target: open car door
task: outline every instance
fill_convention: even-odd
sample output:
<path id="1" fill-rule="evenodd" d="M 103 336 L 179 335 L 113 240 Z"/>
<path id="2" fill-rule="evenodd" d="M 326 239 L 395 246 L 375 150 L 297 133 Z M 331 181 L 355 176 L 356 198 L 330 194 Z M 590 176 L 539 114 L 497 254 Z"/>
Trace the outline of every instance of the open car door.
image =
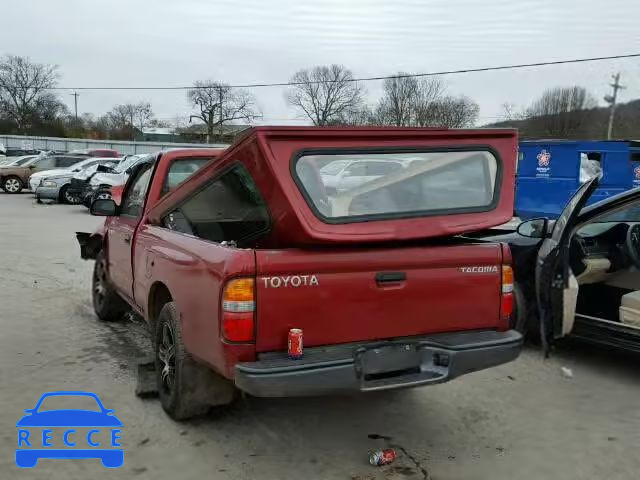
<path id="1" fill-rule="evenodd" d="M 578 215 L 591 195 L 598 186 L 601 175 L 597 175 L 586 182 L 580 187 L 569 201 L 556 221 L 549 237 L 544 239 L 538 253 L 536 269 L 536 284 L 537 300 L 540 314 L 542 343 L 546 356 L 554 340 L 562 337 L 570 333 L 573 327 L 578 293 L 578 283 L 569 266 L 569 250 L 571 235 L 574 229 Z"/>

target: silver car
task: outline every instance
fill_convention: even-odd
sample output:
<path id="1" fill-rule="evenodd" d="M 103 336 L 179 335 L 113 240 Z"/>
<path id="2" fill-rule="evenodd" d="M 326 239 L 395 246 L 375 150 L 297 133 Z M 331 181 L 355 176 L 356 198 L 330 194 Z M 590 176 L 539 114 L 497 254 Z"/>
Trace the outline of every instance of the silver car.
<path id="1" fill-rule="evenodd" d="M 77 204 L 81 201 L 80 197 L 69 191 L 71 180 L 78 172 L 74 170 L 63 170 L 59 173 L 50 175 L 39 180 L 39 185 L 35 190 L 35 194 L 38 201 L 45 199 L 55 200 L 61 203 Z M 120 158 L 103 158 L 96 162 L 87 162 L 85 169 L 91 168 L 99 164 L 114 167 L 119 163 Z"/>

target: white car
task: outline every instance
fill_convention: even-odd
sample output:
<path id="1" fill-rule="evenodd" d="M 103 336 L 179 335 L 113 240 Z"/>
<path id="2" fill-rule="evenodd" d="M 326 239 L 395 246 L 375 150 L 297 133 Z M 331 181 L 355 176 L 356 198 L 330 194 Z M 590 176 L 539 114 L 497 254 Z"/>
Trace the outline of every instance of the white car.
<path id="1" fill-rule="evenodd" d="M 148 157 L 148 154 L 141 154 L 137 155 L 133 155 L 128 157 L 117 166 L 112 173 L 102 172 L 97 173 L 91 178 L 90 183 L 91 186 L 97 187 L 101 185 L 113 186 L 117 185 L 121 185 L 125 183 L 132 168 L 140 161 Z"/>
<path id="2" fill-rule="evenodd" d="M 353 160 L 336 160 L 326 165 L 320 169 L 320 174 L 325 187 L 327 189 L 327 193 L 332 194 L 343 192 L 403 169 L 405 164 L 401 161 L 364 159 L 357 159 Z"/>
<path id="3" fill-rule="evenodd" d="M 88 167 L 102 163 L 106 161 L 118 160 L 120 159 L 114 158 L 93 157 L 91 158 L 82 159 L 74 164 L 71 165 L 67 168 L 40 171 L 32 174 L 29 179 L 29 185 L 32 192 L 34 192 L 44 178 L 49 177 L 54 175 L 73 174 L 80 172 Z"/>

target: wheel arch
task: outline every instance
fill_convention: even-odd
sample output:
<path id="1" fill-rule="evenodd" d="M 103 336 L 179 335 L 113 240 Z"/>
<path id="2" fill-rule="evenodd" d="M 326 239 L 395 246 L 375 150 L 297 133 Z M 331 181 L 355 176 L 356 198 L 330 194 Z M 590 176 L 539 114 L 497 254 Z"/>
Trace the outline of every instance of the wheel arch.
<path id="1" fill-rule="evenodd" d="M 68 189 L 70 185 L 70 183 L 66 183 L 59 188 L 58 193 L 58 201 L 59 203 L 63 203 L 65 199 L 64 198 L 64 194 L 67 188 Z"/>
<path id="2" fill-rule="evenodd" d="M 165 304 L 172 301 L 173 298 L 169 289 L 166 284 L 161 281 L 155 281 L 151 286 L 148 297 L 147 310 L 146 310 L 148 322 L 153 331 L 160 312 Z"/>

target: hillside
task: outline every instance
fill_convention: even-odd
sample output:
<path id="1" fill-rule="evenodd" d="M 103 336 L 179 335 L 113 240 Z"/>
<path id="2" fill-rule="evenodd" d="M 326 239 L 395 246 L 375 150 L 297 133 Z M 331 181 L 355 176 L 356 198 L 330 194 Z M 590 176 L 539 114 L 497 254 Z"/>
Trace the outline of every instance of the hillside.
<path id="1" fill-rule="evenodd" d="M 609 113 L 609 107 L 599 107 L 581 112 L 517 120 L 497 122 L 484 126 L 489 127 L 511 127 L 519 129 L 520 138 L 551 138 L 592 139 L 602 139 L 606 138 Z M 619 104 L 616 111 L 613 130 L 613 139 L 640 139 L 640 98 L 626 103 Z"/>

